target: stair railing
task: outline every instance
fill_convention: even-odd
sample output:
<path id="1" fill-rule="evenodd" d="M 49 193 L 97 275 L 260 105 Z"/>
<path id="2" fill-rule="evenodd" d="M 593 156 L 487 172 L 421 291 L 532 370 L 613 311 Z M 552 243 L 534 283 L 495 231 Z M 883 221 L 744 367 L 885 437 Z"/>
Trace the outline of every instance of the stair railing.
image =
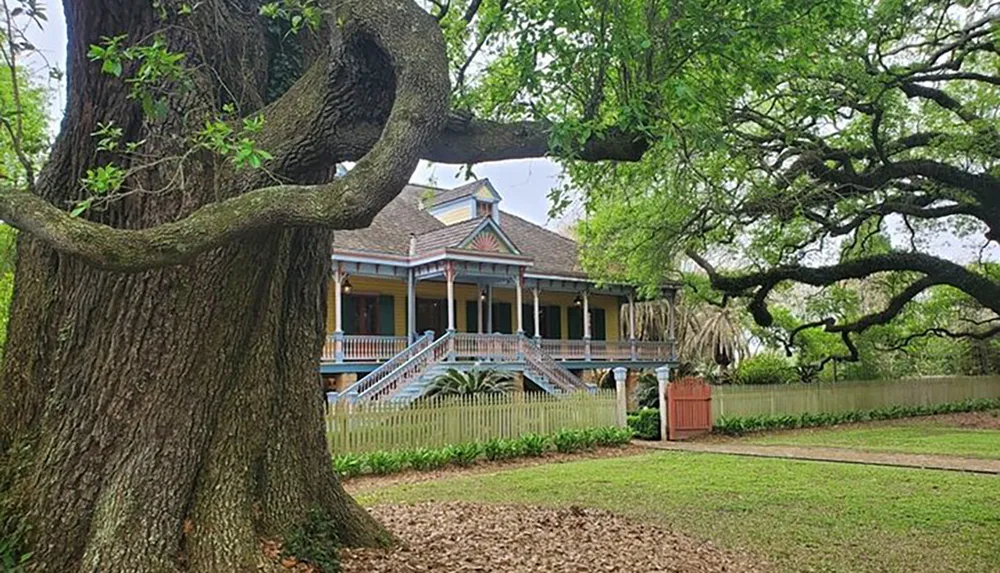
<path id="1" fill-rule="evenodd" d="M 546 353 L 532 340 L 521 333 L 519 337 L 520 352 L 527 367 L 543 376 L 552 384 L 561 390 L 568 392 L 589 390 L 587 385 L 576 376 Z"/>
<path id="2" fill-rule="evenodd" d="M 421 349 L 376 382 L 358 393 L 357 400 L 379 401 L 389 399 L 404 387 L 420 378 L 423 373 L 433 366 L 446 360 L 454 352 L 453 335 L 450 331 L 437 340 Z"/>
<path id="3" fill-rule="evenodd" d="M 433 331 L 428 331 L 416 339 L 413 343 L 354 383 L 343 390 L 340 394 L 352 401 L 362 394 L 377 386 L 400 366 L 433 343 L 434 335 Z"/>

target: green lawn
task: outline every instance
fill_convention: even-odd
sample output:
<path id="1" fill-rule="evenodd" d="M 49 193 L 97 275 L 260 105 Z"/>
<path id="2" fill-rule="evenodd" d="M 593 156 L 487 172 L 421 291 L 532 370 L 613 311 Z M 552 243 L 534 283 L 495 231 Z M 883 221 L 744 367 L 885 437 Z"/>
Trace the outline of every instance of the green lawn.
<path id="1" fill-rule="evenodd" d="M 362 504 L 435 500 L 460 500 L 488 503 L 517 503 L 598 507 L 653 521 L 721 545 L 754 551 L 776 565 L 779 571 L 856 572 L 959 572 L 1000 571 L 1000 481 L 996 477 L 945 472 L 674 452 L 662 452 L 635 457 L 601 459 L 549 465 L 393 487 L 360 495 Z"/>
<path id="2" fill-rule="evenodd" d="M 992 459 L 1000 459 L 1000 430 L 956 428 L 928 422 L 916 424 L 837 428 L 828 428 L 781 433 L 741 440 L 750 443 L 773 445 L 824 446 L 859 449 L 869 451 L 912 453 L 917 454 L 940 454 Z"/>

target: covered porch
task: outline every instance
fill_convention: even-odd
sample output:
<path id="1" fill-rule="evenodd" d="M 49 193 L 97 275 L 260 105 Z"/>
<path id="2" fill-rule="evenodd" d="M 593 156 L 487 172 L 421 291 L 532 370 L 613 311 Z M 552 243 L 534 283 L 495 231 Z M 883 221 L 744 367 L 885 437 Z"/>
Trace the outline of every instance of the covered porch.
<path id="1" fill-rule="evenodd" d="M 429 260 L 416 261 L 377 259 L 368 254 L 335 252 L 329 299 L 328 334 L 321 359 L 328 364 L 368 364 L 384 362 L 401 353 L 429 330 L 436 338 L 448 333 L 463 333 L 462 339 L 473 345 L 494 343 L 496 334 L 526 335 L 549 357 L 564 362 L 645 363 L 660 364 L 674 360 L 673 290 L 663 293 L 671 308 L 670 328 L 662 341 L 640 341 L 636 339 L 635 310 L 636 290 L 628 285 L 597 285 L 583 277 L 561 277 L 532 273 L 529 258 L 495 253 L 443 252 Z"/>

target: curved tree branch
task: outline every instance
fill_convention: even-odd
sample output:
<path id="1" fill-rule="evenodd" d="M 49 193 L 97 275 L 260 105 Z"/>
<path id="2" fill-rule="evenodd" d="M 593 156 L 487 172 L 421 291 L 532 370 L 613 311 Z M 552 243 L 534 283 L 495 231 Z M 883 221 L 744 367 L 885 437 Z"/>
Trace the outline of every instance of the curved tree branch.
<path id="1" fill-rule="evenodd" d="M 956 287 L 977 300 L 981 305 L 1000 313 L 1000 285 L 986 277 L 975 273 L 955 263 L 923 253 L 899 252 L 876 255 L 822 267 L 809 267 L 797 265 L 784 265 L 762 271 L 735 275 L 723 275 L 696 252 L 689 250 L 686 254 L 708 273 L 713 287 L 725 293 L 736 296 L 744 296 L 752 289 L 785 281 L 792 281 L 817 286 L 827 286 L 843 280 L 863 278 L 879 272 L 896 271 L 910 271 L 922 273 L 939 284 L 946 284 Z"/>
<path id="2" fill-rule="evenodd" d="M 181 220 L 141 230 L 119 229 L 73 217 L 35 195 L 11 190 L 0 190 L 0 218 L 48 242 L 59 251 L 75 255 L 100 268 L 121 271 L 136 271 L 185 262 L 201 252 L 220 246 L 236 238 L 263 229 L 306 225 L 345 228 L 364 226 L 404 187 L 423 153 L 442 128 L 448 107 L 449 85 L 443 37 L 434 20 L 410 0 L 364 0 L 349 4 L 351 18 L 385 54 L 395 71 L 395 101 L 378 141 L 346 177 L 326 184 L 312 186 L 282 185 L 258 189 L 221 202 L 205 205 Z"/>

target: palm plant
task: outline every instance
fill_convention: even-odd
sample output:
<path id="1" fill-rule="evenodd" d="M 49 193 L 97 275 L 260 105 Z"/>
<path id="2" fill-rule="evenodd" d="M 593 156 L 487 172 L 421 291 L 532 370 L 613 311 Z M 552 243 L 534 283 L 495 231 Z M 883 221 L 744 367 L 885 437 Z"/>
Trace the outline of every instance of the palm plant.
<path id="1" fill-rule="evenodd" d="M 678 354 L 684 360 L 700 364 L 716 364 L 724 368 L 741 358 L 749 355 L 747 332 L 742 323 L 739 309 L 731 306 L 722 307 L 681 297 L 677 303 L 675 331 Z M 670 325 L 669 320 L 670 311 L 668 302 L 664 300 L 635 302 L 636 336 L 641 340 L 665 340 L 669 338 Z M 627 328 L 628 310 L 625 306 L 620 314 L 623 324 L 623 330 Z"/>
<path id="2" fill-rule="evenodd" d="M 428 395 L 455 396 L 481 394 L 499 394 L 508 392 L 513 389 L 513 381 L 510 375 L 493 370 L 474 368 L 467 371 L 460 371 L 454 368 L 449 368 L 446 372 L 434 379 Z"/>

